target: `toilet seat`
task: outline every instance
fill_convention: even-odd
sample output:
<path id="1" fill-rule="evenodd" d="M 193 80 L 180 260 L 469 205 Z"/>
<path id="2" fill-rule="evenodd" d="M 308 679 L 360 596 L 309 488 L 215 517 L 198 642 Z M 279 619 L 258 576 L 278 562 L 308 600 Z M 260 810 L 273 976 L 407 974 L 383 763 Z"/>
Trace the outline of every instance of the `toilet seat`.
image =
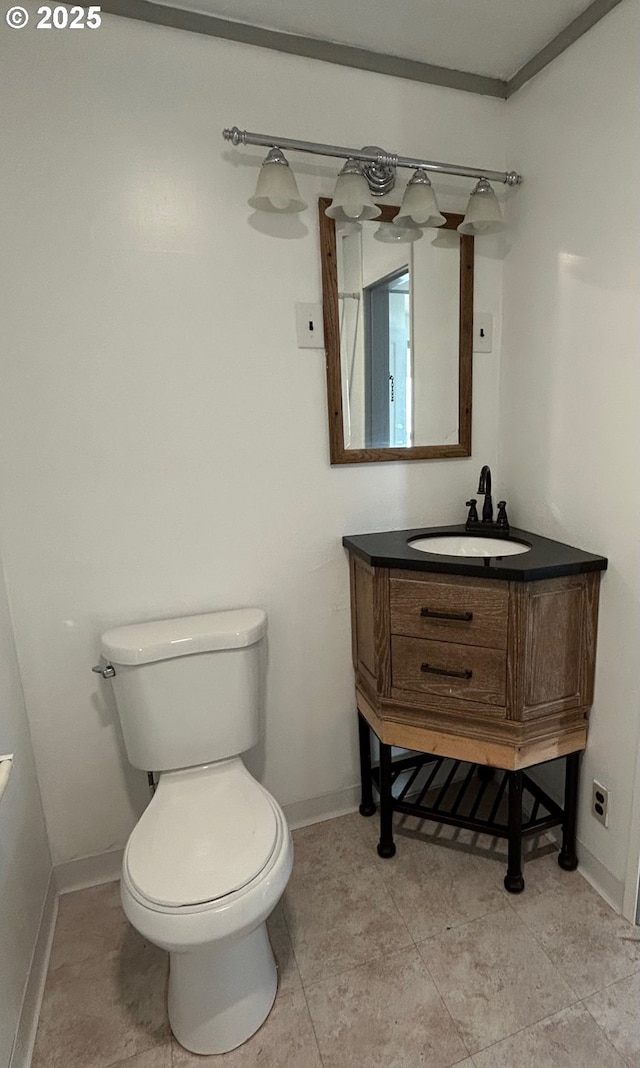
<path id="1" fill-rule="evenodd" d="M 123 864 L 126 880 L 136 897 L 152 909 L 191 909 L 217 903 L 247 886 L 269 865 L 278 841 L 279 824 L 273 799 L 248 772 L 238 757 L 215 764 L 162 774 L 152 800 L 129 838 Z"/>

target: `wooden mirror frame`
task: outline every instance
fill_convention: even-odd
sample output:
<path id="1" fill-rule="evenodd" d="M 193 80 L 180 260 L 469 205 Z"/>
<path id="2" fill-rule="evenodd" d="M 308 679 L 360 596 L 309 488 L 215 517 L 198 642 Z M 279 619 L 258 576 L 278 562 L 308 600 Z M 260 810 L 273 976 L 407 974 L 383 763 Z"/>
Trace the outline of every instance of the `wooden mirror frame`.
<path id="1" fill-rule="evenodd" d="M 345 448 L 342 395 L 341 358 L 338 297 L 336 232 L 334 220 L 325 215 L 325 210 L 331 203 L 330 198 L 320 198 L 318 203 L 323 297 L 323 315 L 326 362 L 329 428 L 330 460 L 332 465 L 337 464 L 465 457 L 471 455 L 472 373 L 473 327 L 474 247 L 474 237 L 460 234 L 459 355 L 458 381 L 459 387 L 458 422 L 458 444 L 422 445 L 410 447 L 367 448 Z M 385 204 L 376 222 L 391 222 L 400 208 Z M 439 229 L 456 229 L 464 217 L 458 214 L 444 213 L 447 222 Z"/>

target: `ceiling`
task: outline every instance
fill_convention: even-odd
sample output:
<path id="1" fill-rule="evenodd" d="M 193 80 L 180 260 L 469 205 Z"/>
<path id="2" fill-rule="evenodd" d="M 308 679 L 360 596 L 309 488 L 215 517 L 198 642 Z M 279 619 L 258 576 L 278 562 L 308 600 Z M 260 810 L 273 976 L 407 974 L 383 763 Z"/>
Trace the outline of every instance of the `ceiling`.
<path id="1" fill-rule="evenodd" d="M 237 40 L 336 62 L 499 96 L 508 96 L 614 7 L 621 0 L 392 0 L 242 0 L 106 0 L 101 10 Z M 455 78 L 459 72 L 472 77 Z"/>

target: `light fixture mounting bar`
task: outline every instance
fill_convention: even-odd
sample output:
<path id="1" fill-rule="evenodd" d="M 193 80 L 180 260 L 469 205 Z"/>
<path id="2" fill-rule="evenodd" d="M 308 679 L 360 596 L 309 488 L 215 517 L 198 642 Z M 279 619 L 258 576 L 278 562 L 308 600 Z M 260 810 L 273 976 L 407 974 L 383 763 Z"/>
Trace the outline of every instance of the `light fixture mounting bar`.
<path id="1" fill-rule="evenodd" d="M 522 183 L 522 176 L 513 171 L 507 172 L 492 171 L 421 159 L 401 156 L 381 151 L 377 153 L 331 145 L 311 142 L 251 132 L 234 127 L 223 130 L 223 138 L 236 146 L 242 144 L 285 149 L 326 156 L 357 160 L 363 162 L 412 169 L 420 168 L 429 171 L 488 180 L 514 186 Z"/>

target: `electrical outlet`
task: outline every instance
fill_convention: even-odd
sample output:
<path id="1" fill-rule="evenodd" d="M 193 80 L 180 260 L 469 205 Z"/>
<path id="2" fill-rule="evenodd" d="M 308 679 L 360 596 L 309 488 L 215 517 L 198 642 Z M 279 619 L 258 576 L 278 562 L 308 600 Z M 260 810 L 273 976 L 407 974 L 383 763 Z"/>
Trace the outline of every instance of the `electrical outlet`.
<path id="1" fill-rule="evenodd" d="M 601 784 L 593 779 L 592 792 L 592 802 L 591 807 L 592 815 L 607 828 L 608 825 L 609 791 Z"/>

